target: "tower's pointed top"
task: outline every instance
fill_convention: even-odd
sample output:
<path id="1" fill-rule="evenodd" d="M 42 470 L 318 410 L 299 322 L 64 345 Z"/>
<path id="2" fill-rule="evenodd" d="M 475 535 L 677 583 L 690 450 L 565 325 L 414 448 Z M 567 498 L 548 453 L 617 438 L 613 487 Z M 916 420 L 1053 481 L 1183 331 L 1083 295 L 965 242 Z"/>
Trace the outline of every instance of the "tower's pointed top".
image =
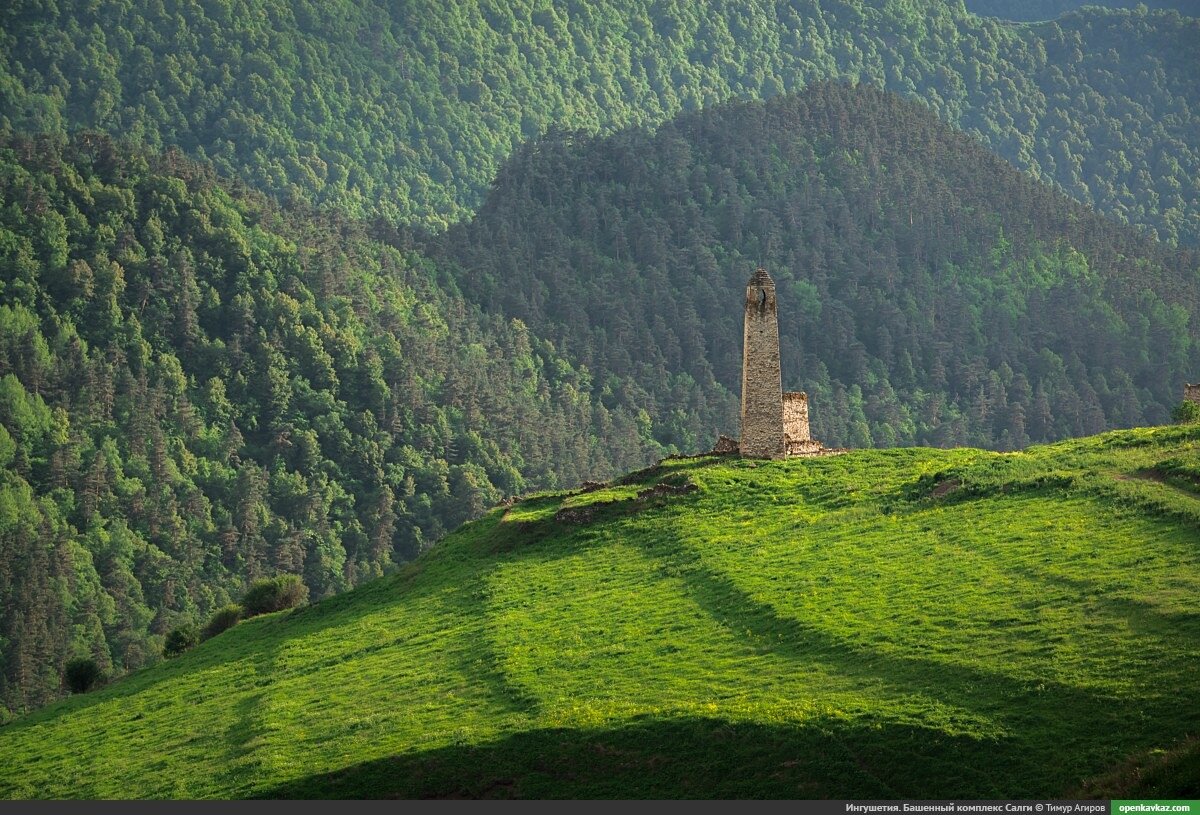
<path id="1" fill-rule="evenodd" d="M 764 268 L 759 266 L 747 285 L 756 286 L 762 286 L 766 285 L 773 286 L 774 284 L 773 280 Z"/>

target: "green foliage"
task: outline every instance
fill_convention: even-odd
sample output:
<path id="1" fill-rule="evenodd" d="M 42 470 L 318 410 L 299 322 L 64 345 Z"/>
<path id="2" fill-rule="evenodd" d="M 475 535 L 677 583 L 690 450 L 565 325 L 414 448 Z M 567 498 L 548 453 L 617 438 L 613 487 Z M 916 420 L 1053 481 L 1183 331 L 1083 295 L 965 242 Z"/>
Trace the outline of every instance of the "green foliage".
<path id="1" fill-rule="evenodd" d="M 0 729 L 0 794 L 9 797 L 570 797 L 720 797 L 909 798 L 1058 797 L 1114 789 L 1187 791 L 1200 721 L 1195 655 L 1200 647 L 1200 494 L 1142 475 L 1174 459 L 1195 461 L 1200 429 L 1173 426 L 1117 432 L 1006 454 L 967 449 L 864 450 L 830 458 L 761 462 L 722 458 L 676 459 L 595 492 L 534 495 L 461 528 L 400 573 L 313 605 L 302 614 L 240 623 L 214 648 L 203 647 L 124 679 L 89 697 L 62 701 Z M 637 494 L 656 484 L 688 482 L 698 490 L 638 503 Z M 555 520 L 560 509 L 594 508 L 587 523 Z M 96 731 L 107 734 L 91 751 L 61 750 Z"/>
<path id="2" fill-rule="evenodd" d="M 79 694 L 86 693 L 103 682 L 104 678 L 103 672 L 96 660 L 89 657 L 79 657 L 68 661 L 64 667 L 63 680 L 65 686 L 72 693 Z"/>
<path id="3" fill-rule="evenodd" d="M 204 639 L 209 639 L 227 630 L 237 624 L 244 617 L 244 609 L 240 604 L 230 603 L 216 610 L 204 628 L 203 635 Z"/>
<path id="4" fill-rule="evenodd" d="M 973 13 L 1020 21 L 1038 21 L 1052 19 L 1086 5 L 1113 8 L 1135 9 L 1139 8 L 1177 10 L 1183 14 L 1195 17 L 1200 16 L 1200 3 L 1195 0 L 966 0 L 966 8 Z"/>
<path id="5" fill-rule="evenodd" d="M 846 3 L 815 0 L 681 3 L 630 0 L 532 5 L 504 3 L 386 3 L 379 0 L 255 0 L 176 4 L 108 0 L 87 4 L 17 0 L 0 10 L 0 127 L 51 134 L 94 127 L 159 148 L 176 147 L 283 199 L 319 202 L 357 216 L 378 214 L 391 221 L 441 226 L 468 216 L 508 155 L 522 142 L 558 127 L 610 132 L 632 125 L 649 125 L 732 98 L 764 98 L 822 80 L 862 81 L 922 100 L 948 123 L 975 133 L 1006 158 L 1119 219 L 1150 226 L 1166 240 L 1200 240 L 1200 162 L 1197 42 L 1200 21 L 1175 14 L 1088 9 L 1042 26 L 1013 26 L 970 14 L 962 4 L 935 2 Z M 23 263 L 50 262 L 61 286 L 71 278 L 54 248 Z M 37 224 L 47 238 L 62 234 L 63 225 L 51 215 Z"/>
<path id="6" fill-rule="evenodd" d="M 164 643 L 163 654 L 166 657 L 176 656 L 190 649 L 199 643 L 200 639 L 199 631 L 193 625 L 186 625 L 172 629 L 167 635 Z"/>
<path id="7" fill-rule="evenodd" d="M 1037 183 L 918 106 L 866 87 L 821 85 L 763 103 L 733 103 L 679 118 L 651 132 L 634 128 L 611 138 L 559 133 L 523 148 L 505 168 L 477 217 L 450 230 L 433 248 L 458 263 L 462 291 L 483 306 L 516 315 L 592 371 L 601 401 L 619 400 L 625 378 L 646 395 L 657 440 L 688 451 L 710 443 L 719 430 L 736 436 L 744 287 L 757 263 L 764 264 L 778 283 L 784 386 L 810 392 L 814 435 L 832 446 L 971 445 L 1004 449 L 1111 428 L 1167 422 L 1181 382 L 1200 370 L 1200 298 L 1195 251 L 1166 248 L 1084 208 L 1047 185 Z"/>
<path id="8" fill-rule="evenodd" d="M 244 616 L 248 618 L 260 615 L 297 607 L 308 601 L 308 589 L 298 575 L 286 574 L 256 581 L 251 585 L 242 599 L 241 606 L 244 610 Z"/>
<path id="9" fill-rule="evenodd" d="M 299 209 L 283 210 L 173 153 L 145 156 L 91 132 L 69 140 L 0 138 L 0 463 L 0 703 L 18 712 L 58 695 L 62 666 L 73 653 L 93 653 L 114 676 L 161 658 L 164 634 L 179 625 L 199 625 L 252 581 L 281 572 L 299 574 L 317 599 L 393 570 L 462 522 L 510 495 L 637 467 L 664 449 L 652 441 L 638 396 L 604 405 L 593 395 L 589 376 L 519 322 L 473 310 L 427 258 L 372 238 L 365 226 Z"/>
<path id="10" fill-rule="evenodd" d="M 1186 400 L 1179 403 L 1172 412 L 1172 420 L 1177 423 L 1186 424 L 1200 422 L 1200 404 Z"/>

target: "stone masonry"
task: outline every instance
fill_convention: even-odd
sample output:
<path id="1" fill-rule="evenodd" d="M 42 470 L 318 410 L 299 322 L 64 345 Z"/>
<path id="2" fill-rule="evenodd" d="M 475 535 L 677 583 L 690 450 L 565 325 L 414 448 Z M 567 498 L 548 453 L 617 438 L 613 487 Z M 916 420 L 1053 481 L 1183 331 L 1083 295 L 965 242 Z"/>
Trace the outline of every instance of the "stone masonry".
<path id="1" fill-rule="evenodd" d="M 1200 404 L 1200 384 L 1184 384 L 1184 400 L 1199 404 Z"/>
<path id="2" fill-rule="evenodd" d="M 786 392 L 782 394 L 785 437 L 789 442 L 810 439 L 809 417 L 807 396 L 806 392 Z"/>
<path id="3" fill-rule="evenodd" d="M 749 281 L 746 289 L 743 354 L 740 453 L 741 457 L 780 459 L 786 456 L 781 378 L 779 336 L 775 284 L 765 269 L 759 268 Z"/>
<path id="4" fill-rule="evenodd" d="M 782 396 L 784 422 L 785 450 L 788 455 L 800 455 L 818 453 L 821 449 L 821 443 L 811 438 L 809 421 L 808 398 L 806 392 L 785 392 Z"/>

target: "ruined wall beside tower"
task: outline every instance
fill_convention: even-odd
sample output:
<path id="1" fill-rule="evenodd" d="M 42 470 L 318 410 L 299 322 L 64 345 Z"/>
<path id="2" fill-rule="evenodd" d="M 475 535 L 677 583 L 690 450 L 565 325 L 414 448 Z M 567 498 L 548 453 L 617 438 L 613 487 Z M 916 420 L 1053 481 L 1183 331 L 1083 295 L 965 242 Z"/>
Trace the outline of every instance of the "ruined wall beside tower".
<path id="1" fill-rule="evenodd" d="M 788 392 L 783 394 L 783 405 L 785 441 L 787 455 L 808 455 L 819 453 L 822 449 L 821 443 L 811 438 L 808 398 L 806 392 Z"/>
<path id="2" fill-rule="evenodd" d="M 749 281 L 746 291 L 743 351 L 740 453 L 742 457 L 782 459 L 786 455 L 781 378 L 779 337 L 775 285 L 768 273 L 760 267 Z"/>
<path id="3" fill-rule="evenodd" d="M 789 442 L 807 440 L 811 438 L 809 421 L 808 398 L 806 392 L 785 392 L 783 396 L 783 416 L 785 437 Z"/>

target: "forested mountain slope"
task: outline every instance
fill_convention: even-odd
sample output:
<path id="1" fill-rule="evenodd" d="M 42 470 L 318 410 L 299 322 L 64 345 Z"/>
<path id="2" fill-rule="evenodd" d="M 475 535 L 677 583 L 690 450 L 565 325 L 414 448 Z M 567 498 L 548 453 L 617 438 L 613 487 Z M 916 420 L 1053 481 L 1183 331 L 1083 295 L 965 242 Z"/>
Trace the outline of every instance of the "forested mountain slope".
<path id="1" fill-rule="evenodd" d="M 1200 50 L 1200 21 L 1172 13 L 1087 10 L 1041 26 L 1016 26 L 969 14 L 960 3 L 914 0 L 863 3 L 844 0 L 707 0 L 701 3 L 636 0 L 518 4 L 490 0 L 379 2 L 372 0 L 226 0 L 210 3 L 103 0 L 89 4 L 18 0 L 0 8 L 0 126 L 41 133 L 93 126 L 161 148 L 175 146 L 212 161 L 220 171 L 278 195 L 328 203 L 356 215 L 380 213 L 390 220 L 437 225 L 469 215 L 502 162 L 518 144 L 554 126 L 607 131 L 633 124 L 649 124 L 732 97 L 767 98 L 821 79 L 864 81 L 921 99 L 949 123 L 980 135 L 993 150 L 1117 218 L 1151 226 L 1164 240 L 1200 241 Z"/>
<path id="2" fill-rule="evenodd" d="M 15 798 L 776 798 L 1186 798 L 1200 784 L 1200 678 L 1194 658 L 1200 646 L 1199 429 L 1191 426 L 1121 431 L 1006 455 L 976 450 L 863 450 L 832 458 L 763 462 L 710 458 L 671 460 L 597 490 L 531 496 L 459 529 L 401 573 L 307 608 L 249 620 L 184 654 L 92 693 L 71 698 L 0 728 L 0 797 Z"/>
<path id="3" fill-rule="evenodd" d="M 458 260 L 464 293 L 556 341 L 602 383 L 608 375 L 631 376 L 657 398 L 659 440 L 689 449 L 705 443 L 715 427 L 734 433 L 741 354 L 741 304 L 745 282 L 757 264 L 764 264 L 779 285 L 784 386 L 810 391 L 816 437 L 851 447 L 921 443 L 1015 448 L 1038 441 L 1166 420 L 1186 381 L 1200 374 L 1200 264 L 1195 253 L 1167 248 L 1109 221 L 1045 184 L 1036 183 L 917 104 L 865 87 L 823 85 L 766 102 L 735 103 L 680 117 L 652 133 L 636 128 L 605 138 L 557 134 L 522 149 L 505 168 L 476 218 L 441 237 L 439 251 Z"/>
<path id="4" fill-rule="evenodd" d="M 384 246 L 344 220 L 280 210 L 258 195 L 228 186 L 177 154 L 147 159 L 93 133 L 70 141 L 11 139 L 0 142 L 0 717 L 57 696 L 65 660 L 90 654 L 111 674 L 157 659 L 167 630 L 178 624 L 199 623 L 256 577 L 281 571 L 301 574 L 316 598 L 379 575 L 508 495 L 638 466 L 662 450 L 650 442 L 648 414 L 614 394 L 601 406 L 589 378 L 515 321 L 482 315 L 436 284 L 438 270 L 417 255 Z"/>
<path id="5" fill-rule="evenodd" d="M 1084 6 L 1098 6 L 1112 8 L 1136 9 L 1141 5 L 1150 9 L 1175 10 L 1192 17 L 1200 16 L 1200 0 L 965 0 L 966 8 L 973 13 L 1017 21 L 1046 21 Z"/>

